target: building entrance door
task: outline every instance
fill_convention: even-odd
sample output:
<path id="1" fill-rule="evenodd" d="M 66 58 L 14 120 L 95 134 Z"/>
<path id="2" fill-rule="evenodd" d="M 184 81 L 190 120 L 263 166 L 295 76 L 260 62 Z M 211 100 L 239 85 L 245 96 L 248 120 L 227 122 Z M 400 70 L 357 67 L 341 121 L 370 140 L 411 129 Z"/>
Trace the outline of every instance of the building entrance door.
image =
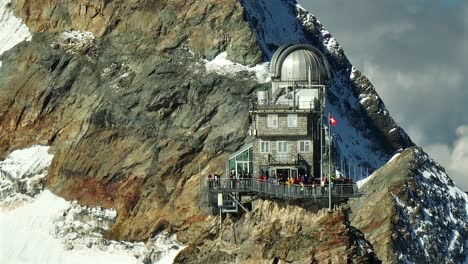
<path id="1" fill-rule="evenodd" d="M 282 175 L 283 179 L 289 179 L 290 173 L 289 169 L 285 168 L 278 168 L 277 170 L 276 168 L 276 173 L 277 177 L 281 177 Z"/>
<path id="2" fill-rule="evenodd" d="M 281 174 L 285 179 L 289 179 L 292 177 L 297 178 L 298 176 L 298 169 L 293 167 L 287 167 L 285 168 L 277 168 L 276 171 L 276 175 L 279 177 Z"/>
<path id="3" fill-rule="evenodd" d="M 298 169 L 296 168 L 292 168 L 290 169 L 291 173 L 291 176 L 295 178 L 296 180 L 298 177 Z"/>

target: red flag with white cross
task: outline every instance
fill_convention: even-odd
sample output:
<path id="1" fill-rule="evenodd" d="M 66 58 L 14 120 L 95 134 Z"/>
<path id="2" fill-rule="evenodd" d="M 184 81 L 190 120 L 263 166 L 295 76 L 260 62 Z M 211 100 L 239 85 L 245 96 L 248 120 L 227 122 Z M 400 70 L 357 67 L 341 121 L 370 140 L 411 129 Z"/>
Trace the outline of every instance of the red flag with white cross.
<path id="1" fill-rule="evenodd" d="M 331 114 L 329 117 L 329 123 L 334 126 L 338 125 L 337 124 L 337 121 Z"/>

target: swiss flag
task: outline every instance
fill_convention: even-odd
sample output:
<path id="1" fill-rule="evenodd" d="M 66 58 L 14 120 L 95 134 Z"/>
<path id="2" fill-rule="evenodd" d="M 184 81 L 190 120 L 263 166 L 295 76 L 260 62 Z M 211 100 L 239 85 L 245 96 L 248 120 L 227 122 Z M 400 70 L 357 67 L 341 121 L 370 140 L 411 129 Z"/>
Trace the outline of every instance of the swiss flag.
<path id="1" fill-rule="evenodd" d="M 330 114 L 329 119 L 329 123 L 334 126 L 338 125 L 337 124 L 337 123 L 336 119 L 332 116 Z"/>

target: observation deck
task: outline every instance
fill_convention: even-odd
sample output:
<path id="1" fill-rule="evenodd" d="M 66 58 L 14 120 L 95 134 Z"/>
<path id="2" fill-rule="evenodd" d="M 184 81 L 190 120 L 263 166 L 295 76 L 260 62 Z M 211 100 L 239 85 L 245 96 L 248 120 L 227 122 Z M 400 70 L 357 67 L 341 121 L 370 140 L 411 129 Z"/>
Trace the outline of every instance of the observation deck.
<path id="1" fill-rule="evenodd" d="M 275 198 L 287 200 L 325 200 L 329 199 L 329 186 L 306 185 L 302 184 L 290 184 L 279 182 L 273 182 L 256 179 L 247 178 L 243 179 L 224 179 L 207 181 L 207 189 L 209 206 L 220 209 L 224 212 L 238 213 L 238 206 L 244 208 L 242 204 L 242 196 L 253 196 L 270 199 Z M 357 185 L 353 183 L 340 183 L 331 185 L 331 196 L 333 200 L 340 199 L 338 200 L 347 199 L 359 196 Z M 219 196 L 224 197 L 221 206 Z"/>

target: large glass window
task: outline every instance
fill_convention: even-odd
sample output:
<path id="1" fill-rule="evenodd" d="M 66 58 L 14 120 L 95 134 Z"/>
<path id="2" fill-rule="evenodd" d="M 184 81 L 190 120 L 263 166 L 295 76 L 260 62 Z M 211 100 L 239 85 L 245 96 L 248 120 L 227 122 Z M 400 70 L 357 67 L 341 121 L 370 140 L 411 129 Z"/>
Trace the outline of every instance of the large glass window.
<path id="1" fill-rule="evenodd" d="M 267 126 L 270 128 L 278 128 L 278 115 L 274 114 L 269 114 L 267 117 L 267 124 L 268 122 Z"/>
<path id="2" fill-rule="evenodd" d="M 260 153 L 270 153 L 270 141 L 260 141 Z"/>
<path id="3" fill-rule="evenodd" d="M 288 120 L 288 127 L 297 127 L 297 121 L 298 117 L 297 114 L 288 114 L 287 118 Z"/>
<path id="4" fill-rule="evenodd" d="M 306 153 L 310 152 L 311 148 L 311 141 L 309 140 L 305 140 L 303 141 L 299 141 L 298 144 L 298 148 L 299 152 L 304 153 Z"/>
<path id="5" fill-rule="evenodd" d="M 252 155 L 252 148 L 249 148 L 235 156 L 231 157 L 229 161 L 229 172 L 234 171 L 235 175 L 239 175 L 243 177 L 247 176 L 253 172 Z"/>

